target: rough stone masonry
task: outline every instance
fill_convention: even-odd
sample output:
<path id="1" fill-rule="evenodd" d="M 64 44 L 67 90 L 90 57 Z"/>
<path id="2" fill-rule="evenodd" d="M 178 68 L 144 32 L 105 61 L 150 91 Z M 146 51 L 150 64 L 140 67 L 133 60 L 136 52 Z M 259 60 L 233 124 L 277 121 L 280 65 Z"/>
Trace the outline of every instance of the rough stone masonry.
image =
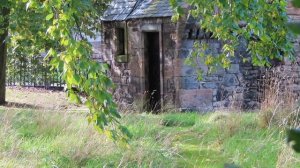
<path id="1" fill-rule="evenodd" d="M 121 107 L 130 105 L 136 102 L 147 104 L 149 100 L 152 101 L 150 91 L 158 91 L 159 97 L 153 101 L 161 107 L 168 105 L 185 110 L 210 111 L 222 108 L 237 108 L 250 109 L 259 107 L 264 95 L 264 88 L 262 80 L 266 77 L 265 73 L 266 69 L 255 67 L 248 63 L 244 63 L 238 59 L 240 55 L 246 55 L 245 48 L 245 42 L 241 41 L 240 47 L 236 52 L 237 59 L 232 60 L 232 65 L 229 70 L 219 69 L 216 73 L 210 74 L 205 74 L 202 81 L 197 80 L 197 75 L 195 69 L 184 64 L 184 61 L 193 49 L 194 42 L 199 41 L 204 41 L 209 43 L 212 52 L 219 53 L 222 46 L 221 42 L 211 38 L 209 34 L 202 31 L 196 21 L 190 18 L 183 19 L 176 23 L 171 21 L 171 17 L 173 13 L 168 0 L 113 0 L 102 19 L 102 36 L 101 41 L 93 42 L 94 50 L 94 58 L 101 62 L 105 62 L 109 64 L 111 68 L 110 74 L 117 87 L 114 92 L 115 98 Z M 298 96 L 300 92 L 299 62 L 293 63 L 286 61 L 272 69 L 283 82 L 288 78 L 293 78 L 292 82 L 286 83 L 282 83 L 284 87 L 289 87 Z M 300 11 L 290 6 L 288 8 L 291 20 L 296 21 L 300 21 Z M 149 51 L 152 46 L 148 44 L 153 35 L 157 35 L 157 54 L 155 55 Z M 298 58 L 300 56 L 299 37 L 295 42 L 295 47 Z M 154 77 L 149 70 L 154 71 L 150 66 L 160 69 Z M 153 62 L 151 57 L 158 57 L 159 61 Z M 200 68 L 207 70 L 206 65 L 200 65 Z"/>

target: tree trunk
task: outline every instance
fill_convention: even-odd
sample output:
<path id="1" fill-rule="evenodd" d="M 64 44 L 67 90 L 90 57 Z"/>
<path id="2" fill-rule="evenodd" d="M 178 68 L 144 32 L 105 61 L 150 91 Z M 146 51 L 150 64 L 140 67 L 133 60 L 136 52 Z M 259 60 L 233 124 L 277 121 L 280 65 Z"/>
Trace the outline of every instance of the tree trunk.
<path id="1" fill-rule="evenodd" d="M 7 53 L 7 49 L 6 40 L 8 35 L 9 17 L 9 10 L 7 7 L 3 7 L 0 9 L 0 13 L 3 18 L 4 16 L 4 20 L 0 25 L 0 29 L 5 31 L 1 34 L 0 35 L 0 105 L 5 103 L 5 97 L 6 73 L 6 65 Z"/>

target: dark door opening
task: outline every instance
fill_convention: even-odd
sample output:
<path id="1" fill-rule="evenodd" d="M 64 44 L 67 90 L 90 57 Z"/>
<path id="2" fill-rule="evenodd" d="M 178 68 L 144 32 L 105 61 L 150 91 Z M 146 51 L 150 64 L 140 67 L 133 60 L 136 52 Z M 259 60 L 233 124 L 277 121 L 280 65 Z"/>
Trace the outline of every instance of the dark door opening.
<path id="1" fill-rule="evenodd" d="M 160 78 L 160 56 L 159 33 L 157 32 L 146 32 L 144 38 L 145 36 L 145 54 L 145 88 L 147 92 L 146 99 L 146 110 L 151 111 L 157 112 L 161 107 L 161 91 L 160 87 L 161 83 Z"/>

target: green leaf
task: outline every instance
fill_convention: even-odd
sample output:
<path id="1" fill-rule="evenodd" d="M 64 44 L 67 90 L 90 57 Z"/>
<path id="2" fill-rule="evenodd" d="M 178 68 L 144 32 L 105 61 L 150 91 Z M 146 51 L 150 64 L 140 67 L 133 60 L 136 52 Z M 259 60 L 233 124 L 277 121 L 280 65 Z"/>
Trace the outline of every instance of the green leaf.
<path id="1" fill-rule="evenodd" d="M 53 18 L 54 14 L 52 13 L 51 13 L 46 16 L 46 20 L 49 20 Z"/>
<path id="2" fill-rule="evenodd" d="M 292 0 L 292 5 L 295 7 L 300 8 L 300 0 Z"/>
<path id="3" fill-rule="evenodd" d="M 300 34 L 300 23 L 289 23 L 288 25 L 290 30 L 294 33 L 296 34 Z"/>
<path id="4" fill-rule="evenodd" d="M 121 125 L 120 124 L 119 128 L 128 138 L 132 138 L 132 136 L 133 136 L 127 128 Z"/>
<path id="5" fill-rule="evenodd" d="M 69 89 L 68 95 L 69 93 L 69 97 L 71 101 L 78 104 L 82 104 L 82 102 L 78 94 L 75 93 L 72 89 L 72 87 L 70 91 Z"/>
<path id="6" fill-rule="evenodd" d="M 31 58 L 42 53 L 48 52 L 44 61 L 50 61 L 51 70 L 58 70 L 62 71 L 62 76 L 69 90 L 68 95 L 72 102 L 81 103 L 81 96 L 83 96 L 87 107 L 89 108 L 88 121 L 95 126 L 95 129 L 102 133 L 106 130 L 111 132 L 111 138 L 122 140 L 128 135 L 123 134 L 119 122 L 120 115 L 114 102 L 110 92 L 114 86 L 112 81 L 107 75 L 107 65 L 102 65 L 91 59 L 92 49 L 91 45 L 85 39 L 79 40 L 73 34 L 81 34 L 93 36 L 95 31 L 99 31 L 99 19 L 105 8 L 103 4 L 108 4 L 108 0 L 100 1 L 96 0 L 42 0 L 6 0 L 0 3 L 1 7 L 6 6 L 10 8 L 9 21 L 9 31 L 10 35 L 9 39 L 8 50 L 12 59 L 7 61 L 16 63 L 21 59 L 28 60 L 33 64 L 27 65 L 29 69 L 36 66 L 48 66 L 48 64 L 40 64 L 31 62 Z M 14 66 L 8 65 L 8 72 L 12 71 Z M 0 22 L 3 23 L 4 18 L 1 14 Z M 71 89 L 76 86 L 76 91 Z M 0 29 L 0 33 L 5 32 Z"/>
<path id="7" fill-rule="evenodd" d="M 114 109 L 110 109 L 112 110 L 110 111 L 113 116 L 119 118 L 121 118 L 121 115 L 117 112 L 118 111 Z"/>

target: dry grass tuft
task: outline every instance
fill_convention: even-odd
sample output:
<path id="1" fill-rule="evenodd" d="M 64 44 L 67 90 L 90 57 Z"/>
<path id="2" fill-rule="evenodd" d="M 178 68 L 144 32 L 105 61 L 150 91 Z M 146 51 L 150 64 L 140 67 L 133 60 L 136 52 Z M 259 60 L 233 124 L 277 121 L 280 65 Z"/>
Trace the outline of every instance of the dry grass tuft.
<path id="1" fill-rule="evenodd" d="M 212 115 L 209 119 L 209 120 L 211 123 L 215 123 L 217 128 L 218 128 L 219 135 L 222 135 L 222 139 L 228 138 L 234 135 L 240 130 L 241 130 L 241 115 L 238 113 L 231 113 L 225 112 L 227 113 L 222 112 L 218 112 L 213 114 Z"/>
<path id="2" fill-rule="evenodd" d="M 292 167 L 296 164 L 298 163 L 298 164 L 300 163 L 300 159 L 296 156 L 295 157 L 295 152 L 287 145 L 282 145 L 282 148 L 278 155 L 278 157 L 276 165 L 277 168 L 285 168 Z"/>
<path id="3" fill-rule="evenodd" d="M 264 100 L 261 105 L 260 115 L 260 119 L 259 123 L 261 127 L 265 128 L 266 127 L 271 127 L 272 125 L 276 125 L 282 127 L 298 127 L 300 124 L 300 109 L 298 99 L 297 101 L 296 96 L 291 87 L 293 83 L 292 78 L 287 75 L 279 76 L 283 74 L 276 74 L 276 70 L 275 72 L 267 72 L 264 80 L 265 90 L 264 96 Z"/>

